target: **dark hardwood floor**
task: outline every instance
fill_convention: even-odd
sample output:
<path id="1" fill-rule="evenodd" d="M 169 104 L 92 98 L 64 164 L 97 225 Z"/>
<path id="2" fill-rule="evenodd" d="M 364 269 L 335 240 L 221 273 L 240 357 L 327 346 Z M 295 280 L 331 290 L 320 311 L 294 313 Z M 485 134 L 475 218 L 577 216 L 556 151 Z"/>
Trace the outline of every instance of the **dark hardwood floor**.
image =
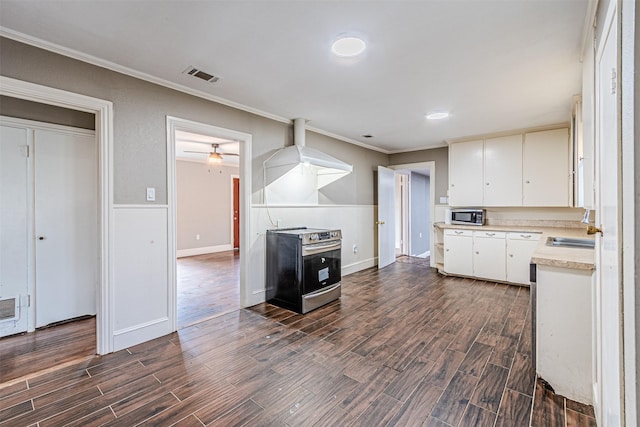
<path id="1" fill-rule="evenodd" d="M 382 270 L 370 269 L 344 277 L 342 299 L 303 316 L 268 304 L 236 310 L 185 328 L 167 336 L 105 356 L 83 359 L 50 371 L 34 373 L 0 385 L 0 426 L 120 425 L 249 426 L 524 426 L 529 425 L 536 377 L 530 364 L 529 289 L 481 281 L 444 277 L 419 264 L 398 262 Z M 576 425 L 591 425 L 576 417 Z"/>
<path id="2" fill-rule="evenodd" d="M 240 308 L 239 277 L 239 251 L 226 251 L 217 253 L 180 258 L 177 261 L 178 315 L 177 323 L 179 329 Z"/>

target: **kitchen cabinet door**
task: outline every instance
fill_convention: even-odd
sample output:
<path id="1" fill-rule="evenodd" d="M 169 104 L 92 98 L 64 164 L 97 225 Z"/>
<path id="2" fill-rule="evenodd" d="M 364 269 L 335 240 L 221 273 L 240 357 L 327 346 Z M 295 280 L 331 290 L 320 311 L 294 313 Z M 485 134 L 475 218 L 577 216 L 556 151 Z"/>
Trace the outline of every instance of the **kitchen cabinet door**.
<path id="1" fill-rule="evenodd" d="M 541 235 L 537 233 L 508 233 L 507 242 L 507 248 L 506 269 L 508 282 L 528 285 L 530 283 L 529 268 L 531 257 L 537 246 Z"/>
<path id="2" fill-rule="evenodd" d="M 472 253 L 473 245 L 472 231 L 467 230 L 457 230 L 451 229 L 445 231 L 444 238 L 444 269 L 446 273 L 451 274 L 467 276 L 474 276 Z"/>
<path id="3" fill-rule="evenodd" d="M 454 143 L 449 146 L 449 206 L 483 206 L 483 158 L 484 144 L 482 140 Z"/>
<path id="4" fill-rule="evenodd" d="M 523 152 L 523 206 L 556 207 L 563 207 L 570 206 L 570 194 L 571 180 L 569 156 L 569 137 L 567 128 L 525 133 Z"/>
<path id="5" fill-rule="evenodd" d="M 506 244 L 505 233 L 501 232 L 495 232 L 483 231 L 483 232 L 473 232 L 473 268 L 474 276 L 481 278 L 499 281 L 506 281 L 506 263 L 505 259 L 506 249 Z"/>
<path id="6" fill-rule="evenodd" d="M 484 206 L 522 206 L 522 133 L 503 137 L 486 139 L 484 146 Z"/>

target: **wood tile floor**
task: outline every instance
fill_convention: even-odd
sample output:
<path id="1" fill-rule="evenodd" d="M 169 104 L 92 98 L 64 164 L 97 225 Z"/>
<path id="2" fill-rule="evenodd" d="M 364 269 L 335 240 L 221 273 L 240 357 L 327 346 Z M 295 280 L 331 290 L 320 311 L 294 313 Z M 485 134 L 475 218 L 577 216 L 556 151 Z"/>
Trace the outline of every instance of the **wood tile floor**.
<path id="1" fill-rule="evenodd" d="M 217 253 L 180 258 L 177 261 L 178 313 L 178 329 L 183 328 L 221 314 L 240 309 L 239 274 L 239 251 L 226 251 Z"/>
<path id="2" fill-rule="evenodd" d="M 370 269 L 344 277 L 342 299 L 303 316 L 266 304 L 234 311 L 188 327 L 167 336 L 113 354 L 81 360 L 47 372 L 30 375 L 0 385 L 0 426 L 120 425 L 178 426 L 348 426 L 528 426 L 535 383 L 530 363 L 529 289 L 467 279 L 442 277 L 427 267 L 410 263 L 396 263 L 382 270 Z"/>

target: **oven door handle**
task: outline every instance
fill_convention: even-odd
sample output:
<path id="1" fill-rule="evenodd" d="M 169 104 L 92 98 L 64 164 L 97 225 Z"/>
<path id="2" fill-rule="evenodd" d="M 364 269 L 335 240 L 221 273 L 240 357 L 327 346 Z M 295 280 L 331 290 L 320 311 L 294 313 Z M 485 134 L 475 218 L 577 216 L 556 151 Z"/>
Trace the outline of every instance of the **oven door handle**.
<path id="1" fill-rule="evenodd" d="M 322 244 L 306 245 L 302 247 L 302 256 L 312 255 L 328 251 L 328 250 L 341 249 L 341 241 L 336 241 L 338 242 L 334 242 L 327 244 Z"/>
<path id="2" fill-rule="evenodd" d="M 311 299 L 328 293 L 333 291 L 341 286 L 341 283 L 337 283 L 337 284 L 330 287 L 330 288 L 318 291 L 310 294 L 305 295 L 301 296 L 305 299 Z"/>

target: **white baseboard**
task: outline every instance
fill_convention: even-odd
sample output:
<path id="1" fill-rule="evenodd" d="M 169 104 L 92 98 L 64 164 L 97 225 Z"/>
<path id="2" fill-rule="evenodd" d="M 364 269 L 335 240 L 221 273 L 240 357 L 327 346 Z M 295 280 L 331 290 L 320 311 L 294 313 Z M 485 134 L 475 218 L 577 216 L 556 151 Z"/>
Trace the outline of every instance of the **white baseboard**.
<path id="1" fill-rule="evenodd" d="M 343 276 L 350 274 L 369 268 L 373 267 L 377 265 L 377 258 L 371 258 L 366 260 L 361 261 L 347 265 L 343 265 L 341 271 Z"/>
<path id="2" fill-rule="evenodd" d="M 178 258 L 191 256 L 207 254 L 213 253 L 233 250 L 232 244 L 227 244 L 223 245 L 214 246 L 177 250 L 176 253 Z"/>

